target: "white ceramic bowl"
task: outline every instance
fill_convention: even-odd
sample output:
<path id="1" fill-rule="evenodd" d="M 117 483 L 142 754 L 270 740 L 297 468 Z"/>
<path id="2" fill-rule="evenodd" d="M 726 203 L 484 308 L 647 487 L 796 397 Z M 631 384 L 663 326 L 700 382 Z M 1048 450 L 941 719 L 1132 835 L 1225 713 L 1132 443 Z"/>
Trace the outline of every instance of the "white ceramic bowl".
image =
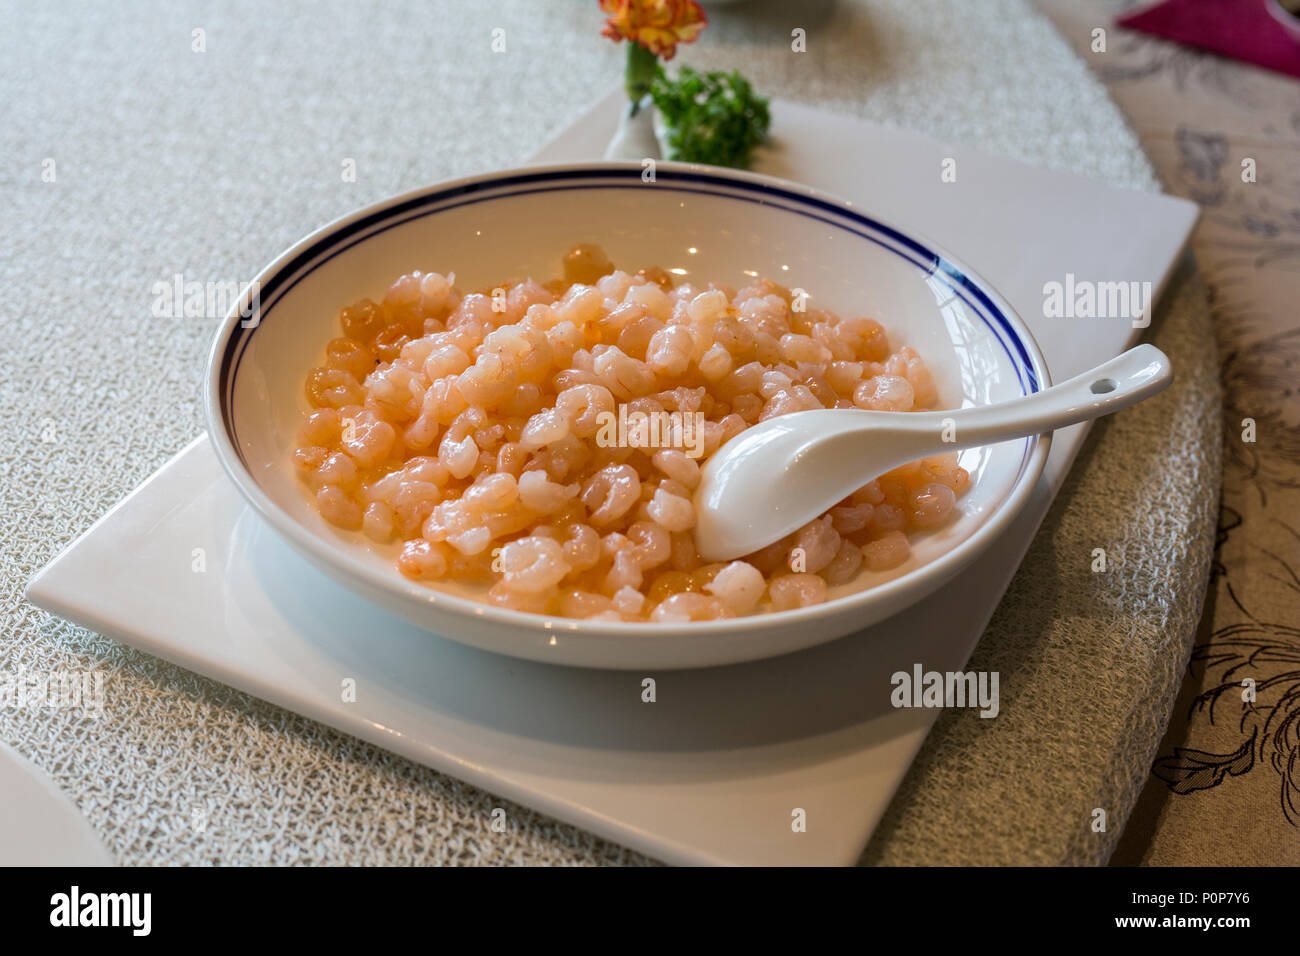
<path id="1" fill-rule="evenodd" d="M 246 320 L 237 306 L 219 330 L 210 358 L 206 400 L 211 440 L 224 467 L 251 505 L 289 544 L 340 584 L 433 633 L 490 651 L 560 664 L 609 668 L 664 669 L 715 665 L 784 654 L 853 633 L 925 598 L 981 553 L 1027 501 L 1047 455 L 1047 435 L 962 453 L 972 480 L 954 524 L 914 540 L 913 557 L 896 571 L 864 577 L 864 589 L 835 588 L 828 603 L 805 609 L 693 624 L 610 623 L 551 618 L 505 610 L 406 580 L 394 567 L 395 546 L 376 546 L 358 533 L 344 533 L 323 522 L 289 458 L 306 408 L 302 385 L 309 369 L 319 364 L 341 307 L 367 295 L 378 300 L 394 278 L 413 269 L 455 273 L 460 289 L 486 288 L 509 277 L 558 275 L 561 255 L 577 241 L 597 242 L 621 268 L 660 265 L 696 279 L 745 284 L 755 273 L 810 292 L 810 305 L 879 319 L 894 343 L 914 346 L 932 370 L 945 408 L 1005 401 L 1047 386 L 1047 368 L 1028 330 L 1002 298 L 944 251 L 834 197 L 774 178 L 663 161 L 647 183 L 640 163 L 594 163 L 515 170 L 451 182 L 399 196 L 338 220 L 300 241 L 259 274 L 260 312 Z"/>

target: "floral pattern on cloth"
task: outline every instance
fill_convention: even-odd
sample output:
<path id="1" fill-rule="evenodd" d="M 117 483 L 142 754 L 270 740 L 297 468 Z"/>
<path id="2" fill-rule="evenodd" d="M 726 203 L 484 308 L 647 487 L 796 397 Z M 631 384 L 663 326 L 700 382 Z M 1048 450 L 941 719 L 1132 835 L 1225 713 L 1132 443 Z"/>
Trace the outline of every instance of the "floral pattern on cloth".
<path id="1" fill-rule="evenodd" d="M 1300 145 L 1300 82 L 1277 74 L 1113 25 L 1115 18 L 1138 2 L 1040 0 L 1128 115 L 1169 191 L 1200 203 L 1203 217 L 1192 244 L 1210 292 L 1224 392 L 1225 471 L 1215 558 L 1202 624 L 1185 684 L 1148 785 L 1115 856 L 1116 863 L 1185 864 L 1300 863 L 1300 321 L 1293 304 L 1300 296 L 1300 171 L 1293 160 Z M 1104 50 L 1097 50 L 1097 29 L 1105 30 Z"/>

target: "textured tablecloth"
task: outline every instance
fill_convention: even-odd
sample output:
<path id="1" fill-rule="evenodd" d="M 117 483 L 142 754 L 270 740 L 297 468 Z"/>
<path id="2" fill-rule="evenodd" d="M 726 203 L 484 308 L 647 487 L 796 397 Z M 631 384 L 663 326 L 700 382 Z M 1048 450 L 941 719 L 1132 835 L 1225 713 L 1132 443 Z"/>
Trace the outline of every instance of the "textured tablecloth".
<path id="1" fill-rule="evenodd" d="M 319 4 L 6 4 L 0 43 L 0 94 L 9 115 L 1 128 L 0 471 L 3 517 L 0 670 L 11 672 L 105 671 L 105 712 L 98 720 L 77 709 L 0 708 L 0 735 L 48 771 L 78 804 L 122 863 L 633 862 L 641 856 L 517 807 L 508 834 L 490 831 L 490 795 L 49 616 L 21 601 L 22 585 L 35 570 L 202 429 L 199 378 L 215 319 L 161 319 L 150 314 L 157 281 L 243 281 L 306 230 L 368 202 L 444 178 L 518 163 L 618 76 L 623 52 L 599 36 L 594 2 L 370 3 Z M 1107 859 L 1149 767 L 1186 660 L 1205 585 L 1219 475 L 1218 392 L 1205 298 L 1196 274 L 1185 270 L 1172 285 L 1153 332 L 1178 369 L 1178 383 L 1161 397 L 1098 427 L 970 665 L 1001 671 L 1002 716 L 983 722 L 967 711 L 943 715 L 864 857 L 868 862 L 1099 862 Z M 762 90 L 1134 188 L 1157 189 L 1149 164 L 1106 93 L 1044 18 L 1019 1 L 750 3 L 713 10 L 713 23 L 682 62 L 744 69 Z M 1090 573 L 1091 549 L 1104 546 L 1115 561 L 1107 576 Z M 790 51 L 792 29 L 807 31 L 807 53 Z M 1092 830 L 1095 807 L 1107 810 L 1107 830 Z M 505 52 L 491 50 L 496 28 L 504 30 Z"/>
<path id="2" fill-rule="evenodd" d="M 1203 217 L 1192 242 L 1210 294 L 1224 394 L 1225 471 L 1210 591 L 1192 661 L 1151 776 L 1111 862 L 1120 865 L 1300 865 L 1300 482 L 1300 321 L 1295 308 L 1300 292 L 1300 79 L 1112 26 L 1106 50 L 1093 52 L 1092 32 L 1138 4 L 1135 0 L 1040 0 L 1129 116 L 1169 191 L 1200 203 Z M 1255 684 L 1253 700 L 1242 685 L 1247 678 Z M 1270 19 L 1263 28 L 1282 32 Z"/>

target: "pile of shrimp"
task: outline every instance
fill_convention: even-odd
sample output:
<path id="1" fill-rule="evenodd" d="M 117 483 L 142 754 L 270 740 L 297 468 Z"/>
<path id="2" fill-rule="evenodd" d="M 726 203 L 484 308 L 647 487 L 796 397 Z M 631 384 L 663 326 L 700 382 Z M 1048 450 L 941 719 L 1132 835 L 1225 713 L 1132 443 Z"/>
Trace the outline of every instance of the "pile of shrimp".
<path id="1" fill-rule="evenodd" d="M 936 528 L 951 520 L 970 478 L 951 454 L 915 462 L 878 478 L 780 542 L 730 563 L 706 563 L 695 549 L 693 493 L 703 464 L 722 444 L 756 422 L 796 411 L 837 407 L 906 411 L 933 407 L 937 396 L 930 374 L 911 348 L 892 349 L 879 322 L 808 307 L 806 295 L 763 279 L 739 289 L 717 282 L 703 287 L 652 268 L 631 274 L 615 269 L 598 246 L 580 245 L 564 258 L 564 278 L 544 283 L 529 278 L 465 295 L 454 289 L 454 275 L 414 272 L 398 277 L 380 303 L 365 299 L 340 311 L 341 331 L 306 381 L 308 412 L 293 457 L 325 520 L 380 542 L 400 542 L 400 573 L 422 582 L 454 581 L 475 586 L 492 605 L 542 614 L 611 621 L 687 622 L 806 607 L 827 600 L 828 588 L 851 583 L 863 572 L 896 569 L 910 557 L 908 531 Z M 601 426 L 620 415 L 677 413 L 699 423 L 697 445 L 685 448 L 681 430 L 664 429 L 662 446 L 610 441 Z"/>

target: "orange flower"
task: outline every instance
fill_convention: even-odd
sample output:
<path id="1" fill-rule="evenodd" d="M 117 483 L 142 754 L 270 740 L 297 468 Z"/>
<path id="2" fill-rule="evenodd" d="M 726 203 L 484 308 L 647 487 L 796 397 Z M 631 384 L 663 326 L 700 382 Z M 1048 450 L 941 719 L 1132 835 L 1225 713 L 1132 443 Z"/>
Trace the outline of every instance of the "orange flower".
<path id="1" fill-rule="evenodd" d="M 695 0 L 599 0 L 600 9 L 608 15 L 602 34 L 618 42 L 624 39 L 638 44 L 666 61 L 673 58 L 678 43 L 692 43 L 707 24 L 707 19 L 703 10 Z"/>

